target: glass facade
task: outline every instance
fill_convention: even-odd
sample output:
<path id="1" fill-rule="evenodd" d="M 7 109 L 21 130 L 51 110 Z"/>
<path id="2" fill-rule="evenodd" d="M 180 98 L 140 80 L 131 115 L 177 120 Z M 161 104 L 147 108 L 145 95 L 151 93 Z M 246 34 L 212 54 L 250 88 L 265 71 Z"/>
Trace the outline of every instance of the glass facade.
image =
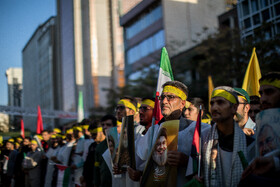
<path id="1" fill-rule="evenodd" d="M 144 40 L 135 46 L 129 49 L 126 54 L 127 54 L 127 63 L 130 64 L 131 64 L 152 53 L 155 51 L 160 49 L 165 46 L 165 37 L 164 30 L 160 30 L 160 31 L 156 33 L 150 37 Z"/>
<path id="2" fill-rule="evenodd" d="M 280 14 L 280 0 L 240 0 L 237 6 L 240 25 L 242 38 L 246 38 L 254 35 L 254 30 L 262 25 L 262 23 L 267 22 L 273 23 L 273 26 L 265 32 L 265 36 L 267 40 L 268 39 L 272 37 L 276 34 L 280 34 L 279 30 Z"/>
<path id="3" fill-rule="evenodd" d="M 162 6 L 160 5 L 153 9 L 152 9 L 148 12 L 140 17 L 131 25 L 127 27 L 126 28 L 126 39 L 128 40 L 148 27 L 158 20 L 162 18 Z"/>
<path id="4" fill-rule="evenodd" d="M 75 94 L 75 79 L 74 77 L 75 73 L 74 50 L 73 48 L 74 44 L 73 21 L 73 2 L 71 1 L 59 1 L 64 4 L 60 6 L 61 18 L 60 22 L 61 26 L 60 25 L 61 30 L 60 34 L 61 42 L 61 60 L 62 66 L 61 64 L 62 70 L 62 88 L 63 106 L 63 110 L 66 111 L 76 111 Z"/>

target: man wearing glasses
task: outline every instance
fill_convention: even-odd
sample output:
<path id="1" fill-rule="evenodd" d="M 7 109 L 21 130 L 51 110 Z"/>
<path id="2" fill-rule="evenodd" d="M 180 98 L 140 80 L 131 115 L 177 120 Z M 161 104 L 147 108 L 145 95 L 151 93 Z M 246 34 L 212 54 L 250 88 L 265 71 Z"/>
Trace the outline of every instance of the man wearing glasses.
<path id="1" fill-rule="evenodd" d="M 161 125 L 164 121 L 175 120 L 180 120 L 179 124 L 178 141 L 178 151 L 168 151 L 167 156 L 167 163 L 172 166 L 177 166 L 177 186 L 183 186 L 187 182 L 186 175 L 186 168 L 187 170 L 189 156 L 191 152 L 191 148 L 194 131 L 196 124 L 196 122 L 186 119 L 182 116 L 182 112 L 185 105 L 188 94 L 188 88 L 182 83 L 178 81 L 168 81 L 162 86 L 163 90 L 160 98 L 160 102 L 161 112 L 164 118 L 154 128 L 154 134 L 152 134 L 152 128 L 149 129 L 145 136 L 140 139 L 137 143 L 136 148 L 136 154 L 142 161 L 147 162 L 149 155 L 149 142 L 151 141 L 151 137 L 153 137 L 153 144 L 155 141 Z M 201 126 L 202 138 L 206 135 L 210 128 L 211 125 L 203 124 Z"/>

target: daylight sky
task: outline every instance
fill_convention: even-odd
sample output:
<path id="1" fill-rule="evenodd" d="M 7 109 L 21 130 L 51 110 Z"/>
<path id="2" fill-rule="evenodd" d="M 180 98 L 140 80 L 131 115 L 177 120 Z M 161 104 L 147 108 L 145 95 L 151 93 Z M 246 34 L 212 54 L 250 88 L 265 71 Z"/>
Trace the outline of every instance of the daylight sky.
<path id="1" fill-rule="evenodd" d="M 8 99 L 7 80 L 5 74 L 6 70 L 11 67 L 22 67 L 22 50 L 26 44 L 40 24 L 44 23 L 49 17 L 56 15 L 56 0 L 0 0 L 0 105 L 7 105 Z"/>

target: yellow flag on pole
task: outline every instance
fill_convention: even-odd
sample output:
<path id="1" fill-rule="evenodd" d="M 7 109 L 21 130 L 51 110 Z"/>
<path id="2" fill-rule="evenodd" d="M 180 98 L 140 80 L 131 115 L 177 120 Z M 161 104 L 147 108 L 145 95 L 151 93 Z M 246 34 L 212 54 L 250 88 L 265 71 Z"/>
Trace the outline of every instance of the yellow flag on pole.
<path id="1" fill-rule="evenodd" d="M 214 88 L 213 82 L 212 81 L 212 77 L 210 76 L 208 76 L 208 99 L 209 97 L 208 101 L 209 99 L 208 105 L 209 103 L 209 110 L 210 112 L 210 107 L 211 95 Z"/>
<path id="2" fill-rule="evenodd" d="M 254 46 L 250 61 L 247 68 L 244 79 L 242 87 L 249 95 L 250 96 L 257 95 L 255 96 L 260 96 L 259 93 L 260 84 L 259 86 L 259 80 L 261 77 L 261 73 L 260 69 L 259 64 L 255 50 L 255 48 Z"/>

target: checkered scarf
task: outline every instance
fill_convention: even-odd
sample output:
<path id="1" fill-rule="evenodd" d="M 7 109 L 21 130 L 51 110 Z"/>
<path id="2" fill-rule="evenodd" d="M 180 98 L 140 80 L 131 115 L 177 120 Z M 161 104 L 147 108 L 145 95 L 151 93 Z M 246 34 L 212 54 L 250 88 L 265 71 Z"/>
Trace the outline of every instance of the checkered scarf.
<path id="1" fill-rule="evenodd" d="M 216 124 L 211 127 L 211 131 L 209 133 L 206 141 L 203 148 L 203 152 L 205 156 L 204 159 L 204 177 L 205 183 L 204 181 L 205 186 L 223 186 L 223 182 L 221 181 L 225 181 L 227 187 L 233 187 L 237 186 L 240 180 L 243 169 L 240 159 L 238 155 L 238 151 L 242 151 L 244 153 L 246 160 L 247 158 L 246 137 L 242 130 L 239 127 L 237 123 L 235 123 L 234 128 L 234 142 L 232 156 L 232 160 L 231 169 L 228 175 L 227 176 L 223 176 L 222 174 L 222 170 L 220 154 L 218 139 L 218 134 L 216 126 Z M 211 156 L 212 148 L 216 146 L 217 147 L 218 153 L 216 161 L 216 163 L 211 162 Z"/>

